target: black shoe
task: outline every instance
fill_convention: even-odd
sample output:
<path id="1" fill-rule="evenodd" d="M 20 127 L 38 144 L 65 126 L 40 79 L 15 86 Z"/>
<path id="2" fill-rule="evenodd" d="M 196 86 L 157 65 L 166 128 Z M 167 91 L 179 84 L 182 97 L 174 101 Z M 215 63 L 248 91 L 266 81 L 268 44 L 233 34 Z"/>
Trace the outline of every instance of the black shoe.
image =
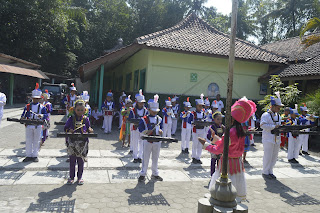
<path id="1" fill-rule="evenodd" d="M 138 162 L 141 163 L 142 163 L 142 159 L 140 158 L 138 158 Z"/>
<path id="2" fill-rule="evenodd" d="M 138 179 L 139 182 L 144 182 L 145 180 L 145 176 L 140 176 Z"/>
<path id="3" fill-rule="evenodd" d="M 255 144 L 251 144 L 251 146 L 257 146 Z"/>
<path id="4" fill-rule="evenodd" d="M 134 159 L 133 162 L 134 163 L 139 163 L 139 160 L 138 159 Z"/>
<path id="5" fill-rule="evenodd" d="M 197 164 L 198 163 L 196 159 L 194 158 L 193 157 L 192 162 L 193 164 Z"/>
<path id="6" fill-rule="evenodd" d="M 299 163 L 295 158 L 291 159 L 293 160 L 293 163 Z"/>
<path id="7" fill-rule="evenodd" d="M 289 163 L 293 163 L 293 159 L 289 159 L 288 161 Z"/>
<path id="8" fill-rule="evenodd" d="M 34 157 L 32 160 L 34 161 L 32 162 L 39 162 L 39 161 L 38 157 Z"/>
<path id="9" fill-rule="evenodd" d="M 30 158 L 32 157 L 27 157 L 22 161 L 24 162 L 28 162 L 34 159 Z"/>
<path id="10" fill-rule="evenodd" d="M 130 149 L 129 154 L 132 154 L 134 152 L 131 150 Z"/>
<path id="11" fill-rule="evenodd" d="M 302 156 L 302 153 L 300 151 L 299 154 L 300 155 Z"/>
<path id="12" fill-rule="evenodd" d="M 198 160 L 197 161 L 198 164 L 202 164 L 202 162 L 200 159 Z"/>
<path id="13" fill-rule="evenodd" d="M 186 153 L 185 150 L 182 150 L 181 153 L 184 154 Z"/>
<path id="14" fill-rule="evenodd" d="M 184 150 L 186 154 L 189 154 L 188 148 L 187 148 Z"/>
<path id="15" fill-rule="evenodd" d="M 66 161 L 66 162 L 70 162 L 70 158 L 69 157 Z"/>
<path id="16" fill-rule="evenodd" d="M 152 174 L 151 179 L 158 181 L 163 181 L 163 178 L 159 176 L 155 176 L 153 175 Z"/>
<path id="17" fill-rule="evenodd" d="M 302 154 L 307 155 L 309 156 L 310 154 L 308 152 L 304 151 L 302 151 Z"/>
<path id="18" fill-rule="evenodd" d="M 272 179 L 276 179 L 276 176 L 272 174 L 269 174 L 269 175 Z"/>
<path id="19" fill-rule="evenodd" d="M 272 179 L 272 177 L 271 176 L 266 174 L 262 174 L 262 177 L 265 179 Z"/>

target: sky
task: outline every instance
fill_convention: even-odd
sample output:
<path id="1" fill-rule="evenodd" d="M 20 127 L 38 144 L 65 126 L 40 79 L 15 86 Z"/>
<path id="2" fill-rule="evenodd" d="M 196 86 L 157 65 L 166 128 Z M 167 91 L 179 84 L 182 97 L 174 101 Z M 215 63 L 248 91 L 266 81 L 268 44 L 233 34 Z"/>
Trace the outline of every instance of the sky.
<path id="1" fill-rule="evenodd" d="M 225 15 L 229 14 L 230 12 L 231 14 L 232 6 L 232 0 L 208 0 L 208 2 L 204 5 L 208 7 L 213 6 L 217 8 L 217 12 L 219 12 Z"/>

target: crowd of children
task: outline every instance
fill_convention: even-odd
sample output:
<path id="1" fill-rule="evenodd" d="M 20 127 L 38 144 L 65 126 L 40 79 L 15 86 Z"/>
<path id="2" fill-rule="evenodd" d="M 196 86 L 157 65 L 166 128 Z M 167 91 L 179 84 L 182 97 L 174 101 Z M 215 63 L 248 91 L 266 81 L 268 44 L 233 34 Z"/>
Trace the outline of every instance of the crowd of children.
<path id="1" fill-rule="evenodd" d="M 90 98 L 88 92 L 84 91 L 78 97 L 76 88 L 73 83 L 69 93 L 63 101 L 66 107 L 67 121 L 64 128 L 66 132 L 75 133 L 73 132 L 89 133 L 94 132 L 90 125 L 101 126 L 106 134 L 111 133 L 114 114 L 119 113 L 120 134 L 119 139 L 123 147 L 127 144 L 130 149 L 134 163 L 142 163 L 139 181 L 144 181 L 148 167 L 150 155 L 152 159 L 152 179 L 162 181 L 158 171 L 158 160 L 162 141 L 152 141 L 140 139 L 142 135 L 168 137 L 176 134 L 178 125 L 177 121 L 181 118 L 181 154 L 189 154 L 189 144 L 192 139 L 192 150 L 191 155 L 193 164 L 202 164 L 201 157 L 203 147 L 211 153 L 211 169 L 212 183 L 220 175 L 223 144 L 225 129 L 223 122 L 223 113 L 224 105 L 218 94 L 212 104 L 202 93 L 199 99 L 195 99 L 195 109 L 191 110 L 192 106 L 189 97 L 183 102 L 184 110 L 180 112 L 179 97 L 167 98 L 164 103 L 165 107 L 160 111 L 158 94 L 147 102 L 141 90 L 135 95 L 135 100 L 131 100 L 131 95 L 127 95 L 123 92 L 119 99 L 119 112 L 116 111 L 116 107 L 112 91 L 107 92 L 106 98 L 100 109 L 96 105 L 92 111 L 89 102 Z M 285 108 L 284 113 L 281 117 L 279 113 L 282 104 L 279 94 L 271 97 L 271 107 L 269 111 L 264 113 L 261 118 L 262 140 L 264 148 L 263 167 L 263 177 L 276 178 L 273 173 L 273 168 L 276 162 L 280 146 L 288 148 L 288 162 L 293 163 L 298 163 L 297 159 L 300 154 L 308 155 L 308 134 L 296 135 L 290 133 L 281 135 L 281 145 L 279 137 L 271 133 L 271 130 L 281 125 L 309 125 L 313 123 L 313 117 L 307 114 L 308 110 L 305 105 L 300 107 L 301 116 L 298 112 L 298 105 L 294 108 Z M 256 106 L 252 101 L 242 98 L 231 107 L 233 127 L 230 134 L 229 175 L 245 185 L 245 182 L 242 169 L 250 146 L 254 146 L 253 135 L 245 135 L 244 130 L 255 130 L 257 120 L 255 116 Z M 23 161 L 39 162 L 38 153 L 40 148 L 48 138 L 52 108 L 48 91 L 42 93 L 37 83 L 35 90 L 32 91 L 32 103 L 27 104 L 21 117 L 25 119 L 44 120 L 44 125 L 26 125 L 26 157 Z M 70 184 L 74 183 L 75 173 L 75 165 L 78 164 L 77 180 L 79 185 L 84 183 L 82 178 L 83 166 L 87 156 L 89 140 L 76 141 L 71 138 L 66 138 L 70 167 L 70 176 L 67 183 Z M 237 187 L 239 196 L 245 195 L 245 189 Z M 198 125 L 199 122 L 208 122 L 212 125 Z M 163 118 L 157 114 L 161 111 Z M 302 153 L 299 152 L 302 147 Z"/>

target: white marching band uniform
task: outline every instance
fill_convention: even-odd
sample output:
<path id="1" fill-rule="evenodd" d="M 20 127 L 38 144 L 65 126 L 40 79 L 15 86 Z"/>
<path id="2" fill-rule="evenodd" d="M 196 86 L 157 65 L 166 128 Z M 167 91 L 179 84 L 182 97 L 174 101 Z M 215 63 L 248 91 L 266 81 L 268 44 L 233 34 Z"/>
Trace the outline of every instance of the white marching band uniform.
<path id="1" fill-rule="evenodd" d="M 105 134 L 106 133 L 111 133 L 112 125 L 113 116 L 114 110 L 114 103 L 113 101 L 109 101 L 105 100 L 101 107 L 101 108 L 104 113 L 104 118 L 103 125 Z M 111 97 L 112 99 L 113 95 L 112 92 L 108 92 L 107 95 L 107 97 Z"/>
<path id="2" fill-rule="evenodd" d="M 171 137 L 172 122 L 173 122 L 174 113 L 171 107 L 172 107 L 172 104 L 170 99 L 165 101 L 166 107 L 162 109 L 163 119 L 163 135 L 161 136 L 166 137 Z"/>
<path id="3" fill-rule="evenodd" d="M 270 109 L 269 111 L 262 114 L 261 119 L 261 123 L 260 125 L 263 131 L 262 132 L 262 140 L 264 152 L 263 161 L 263 172 L 261 172 L 265 175 L 273 175 L 273 169 L 275 165 L 278 158 L 278 154 L 280 147 L 281 139 L 280 141 L 280 136 L 281 135 L 277 136 L 276 135 L 271 133 L 271 129 L 272 131 L 277 125 L 281 126 L 281 116 L 277 113 L 273 113 Z M 271 102 L 272 105 L 276 105 L 283 106 L 280 97 L 276 98 L 272 97 Z"/>
<path id="4" fill-rule="evenodd" d="M 182 121 L 181 130 L 181 148 L 184 152 L 188 151 L 191 137 L 192 126 L 190 117 L 191 113 L 191 111 L 187 110 L 189 111 L 183 111 L 180 113 L 180 117 Z M 183 103 L 185 108 L 186 107 L 190 108 L 192 107 L 190 102 L 188 101 Z"/>
<path id="5" fill-rule="evenodd" d="M 301 135 L 297 136 L 293 136 L 291 132 L 289 132 L 288 135 L 288 149 L 287 158 L 288 160 L 297 159 L 299 156 L 300 143 L 299 139 Z M 299 122 L 298 117 L 294 119 L 291 117 L 287 120 L 286 125 L 299 125 Z M 299 115 L 298 112 L 297 108 L 295 109 L 290 109 L 290 114 L 296 114 L 297 116 Z"/>
<path id="6" fill-rule="evenodd" d="M 199 161 L 201 157 L 202 151 L 202 144 L 199 142 L 198 137 L 205 138 L 206 138 L 206 133 L 204 129 L 205 128 L 196 128 L 196 126 L 193 126 L 192 137 L 193 144 L 192 145 L 192 158 Z M 205 116 L 203 108 L 199 113 L 197 110 L 196 110 L 192 112 L 190 116 L 191 116 L 190 120 L 193 121 L 197 120 L 201 120 L 205 119 Z M 201 95 L 201 99 L 196 99 L 196 105 L 204 105 L 203 95 L 202 97 Z"/>
<path id="7" fill-rule="evenodd" d="M 31 158 L 37 158 L 40 146 L 41 135 L 42 129 L 42 125 L 27 125 L 26 128 L 26 157 Z M 21 118 L 29 119 L 40 120 L 46 119 L 47 115 L 47 111 L 45 107 L 45 106 L 40 103 L 34 103 L 32 102 L 25 107 L 23 112 L 21 116 Z M 38 89 L 38 83 L 36 89 L 32 91 L 32 98 L 36 98 L 40 100 L 42 93 L 40 89 Z M 35 114 L 42 115 L 43 117 L 41 118 Z"/>
<path id="8" fill-rule="evenodd" d="M 3 115 L 4 106 L 6 105 L 6 96 L 5 94 L 0 92 L 0 128 L 1 126 L 1 122 Z"/>
<path id="9" fill-rule="evenodd" d="M 210 122 L 214 121 L 213 120 L 212 115 L 213 114 L 211 108 L 210 110 L 210 102 L 208 98 L 203 102 L 206 104 L 204 105 L 209 107 L 208 109 L 204 109 L 205 115 L 205 121 Z M 206 132 L 207 134 L 210 128 L 210 126 L 208 126 L 204 127 L 205 134 Z M 209 141 L 208 138 L 207 140 Z"/>
<path id="10" fill-rule="evenodd" d="M 176 131 L 177 131 L 177 127 L 179 115 L 180 107 L 178 103 L 177 103 L 173 106 L 172 104 L 172 108 L 174 115 L 174 117 L 172 119 L 172 125 L 171 134 L 174 135 L 175 135 Z M 177 102 L 177 97 L 175 97 L 171 99 L 172 103 L 175 102 Z"/>
<path id="11" fill-rule="evenodd" d="M 132 147 L 133 156 L 134 160 L 138 160 L 143 159 L 143 146 L 144 144 L 140 137 L 140 133 L 137 125 L 130 124 L 131 138 L 130 147 Z M 140 119 L 146 115 L 148 114 L 148 110 L 147 110 L 144 105 L 141 109 L 139 109 L 137 103 L 134 108 L 130 111 L 129 118 L 130 119 Z M 140 103 L 145 103 L 145 97 L 142 93 L 142 89 L 135 97 L 137 102 Z"/>
<path id="12" fill-rule="evenodd" d="M 301 150 L 305 153 L 309 152 L 308 151 L 308 145 L 309 135 L 307 134 L 302 134 L 300 135 L 299 136 L 300 145 L 299 149 L 299 151 L 301 147 L 303 149 Z M 309 119 L 307 119 L 307 116 L 309 115 L 303 116 L 305 115 L 300 115 L 299 120 L 300 121 L 300 125 L 310 125 L 314 123 Z M 302 106 L 300 107 L 301 111 L 308 111 L 308 110 L 306 106 Z M 307 132 L 310 132 L 310 128 L 308 128 L 303 131 Z"/>

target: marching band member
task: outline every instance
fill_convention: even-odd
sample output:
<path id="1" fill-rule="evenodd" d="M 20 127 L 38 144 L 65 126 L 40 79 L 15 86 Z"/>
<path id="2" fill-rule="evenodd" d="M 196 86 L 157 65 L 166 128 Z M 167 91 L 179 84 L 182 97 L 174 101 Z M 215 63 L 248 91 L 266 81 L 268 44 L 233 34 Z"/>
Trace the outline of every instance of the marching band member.
<path id="1" fill-rule="evenodd" d="M 180 105 L 176 102 L 178 101 L 178 97 L 174 96 L 176 97 L 172 98 L 172 108 L 174 115 L 174 117 L 172 117 L 172 127 L 171 131 L 172 135 L 175 135 L 177 128 L 178 116 L 179 118 Z"/>
<path id="2" fill-rule="evenodd" d="M 3 111 L 4 107 L 6 104 L 6 96 L 5 94 L 1 92 L 2 85 L 0 81 L 0 128 L 1 126 L 1 122 L 3 115 Z"/>
<path id="3" fill-rule="evenodd" d="M 214 131 L 214 135 L 221 137 L 223 136 L 225 131 L 225 127 L 222 123 L 223 117 L 222 113 L 218 111 L 216 111 L 212 116 L 214 123 L 215 124 L 211 125 L 207 133 L 207 138 L 214 146 L 214 143 L 212 143 L 213 139 L 212 134 L 213 136 L 212 131 Z M 211 153 L 211 177 L 215 171 L 215 166 L 217 162 L 218 164 L 217 160 L 219 160 L 221 155 L 219 153 L 218 155 Z"/>
<path id="4" fill-rule="evenodd" d="M 70 174 L 69 178 L 67 182 L 69 185 L 74 183 L 75 171 L 75 166 L 77 162 L 78 168 L 77 175 L 77 179 L 79 186 L 84 184 L 82 177 L 84 166 L 84 161 L 87 155 L 88 151 L 88 147 L 89 139 L 87 138 L 82 141 L 77 141 L 71 138 L 68 138 L 68 145 L 67 150 L 69 157 L 69 162 Z M 90 122 L 88 118 L 85 114 L 86 110 L 84 101 L 80 99 L 76 101 L 73 109 L 74 113 L 71 117 L 69 117 L 65 125 L 64 130 L 67 132 L 75 133 L 73 132 L 89 133 L 94 132 L 90 125 Z"/>
<path id="5" fill-rule="evenodd" d="M 88 93 L 88 91 L 83 91 L 82 95 L 81 93 L 81 99 L 85 102 L 86 114 L 85 114 L 89 119 L 91 115 L 91 112 L 92 114 L 91 108 L 89 104 L 90 97 Z"/>
<path id="6" fill-rule="evenodd" d="M 214 121 L 212 119 L 212 114 L 213 114 L 211 109 L 210 108 L 210 102 L 208 98 L 206 98 L 204 102 L 206 104 L 204 105 L 205 119 L 203 120 L 210 122 Z M 208 126 L 207 125 L 204 129 L 205 133 L 207 133 L 210 127 Z"/>
<path id="7" fill-rule="evenodd" d="M 133 162 L 136 163 L 140 163 L 142 162 L 143 152 L 143 142 L 140 137 L 140 132 L 139 134 L 138 126 L 136 125 L 131 124 L 130 126 L 131 132 L 131 139 L 133 158 L 134 158 Z M 139 119 L 147 115 L 148 111 L 145 107 L 144 105 L 145 101 L 145 97 L 142 93 L 142 90 L 140 89 L 138 94 L 134 97 L 136 97 L 136 106 L 131 110 L 129 115 L 129 119 Z"/>
<path id="8" fill-rule="evenodd" d="M 193 140 L 192 149 L 192 163 L 197 164 L 202 164 L 201 160 L 200 159 L 202 151 L 202 146 L 198 139 L 198 137 L 205 138 L 206 133 L 203 126 L 197 126 L 193 125 L 192 140 Z M 192 122 L 198 120 L 204 120 L 205 118 L 205 116 L 203 108 L 204 105 L 203 94 L 201 94 L 200 99 L 196 99 L 195 101 L 196 103 L 196 110 L 191 113 L 190 117 L 190 121 Z"/>
<path id="9" fill-rule="evenodd" d="M 26 125 L 26 157 L 23 161 L 23 162 L 34 161 L 32 162 L 37 162 L 39 161 L 38 157 L 38 153 L 40 146 L 41 135 L 42 129 L 41 125 L 35 126 L 37 125 Z M 46 119 L 47 117 L 47 112 L 46 107 L 39 103 L 41 99 L 42 92 L 39 88 L 39 84 L 37 83 L 35 88 L 32 92 L 32 101 L 31 103 L 26 105 L 23 112 L 21 116 L 22 119 L 31 119 L 35 120 L 42 119 Z"/>
<path id="10" fill-rule="evenodd" d="M 159 96 L 155 95 L 153 100 L 148 102 L 149 104 L 149 114 L 145 116 L 140 120 L 139 127 L 139 132 L 146 135 L 161 136 L 163 132 L 162 131 L 162 126 L 163 122 L 161 117 L 156 114 L 160 111 L 158 102 Z M 151 165 L 152 174 L 151 179 L 159 181 L 163 181 L 162 177 L 159 176 L 158 167 L 158 162 L 161 145 L 161 141 L 158 142 L 143 140 L 144 145 L 143 146 L 143 154 L 142 169 L 140 173 L 139 182 L 145 182 L 145 177 L 147 173 L 148 166 L 151 153 L 152 153 L 152 167 Z"/>
<path id="11" fill-rule="evenodd" d="M 300 118 L 299 116 L 300 125 L 310 125 L 314 124 L 314 119 L 312 115 L 307 114 L 308 110 L 306 105 L 304 102 L 304 106 L 302 106 L 300 107 L 301 113 Z M 299 137 L 301 146 L 298 148 L 300 149 L 302 145 L 302 154 L 306 155 L 310 155 L 308 152 L 308 145 L 309 135 L 307 134 L 301 134 Z M 310 128 L 309 128 L 303 131 L 310 132 Z"/>
<path id="12" fill-rule="evenodd" d="M 114 104 L 112 100 L 113 96 L 113 94 L 110 89 L 110 91 L 107 94 L 106 99 L 103 103 L 101 107 L 101 108 L 104 113 L 104 125 L 103 123 L 104 128 L 104 132 L 107 134 L 111 133 L 112 126 L 112 122 L 114 110 Z"/>
<path id="13" fill-rule="evenodd" d="M 253 131 L 256 127 L 255 125 L 256 121 L 256 117 L 254 113 L 250 118 L 248 122 L 249 124 L 249 129 L 253 129 Z M 251 146 L 255 146 L 254 141 L 254 134 L 250 134 L 252 135 L 250 138 L 250 144 Z"/>
<path id="14" fill-rule="evenodd" d="M 122 147 L 124 147 L 125 143 L 126 136 L 128 135 L 128 148 L 130 145 L 130 138 L 131 140 L 130 133 L 130 123 L 128 123 L 126 122 L 132 109 L 132 100 L 130 99 L 131 95 L 129 95 L 125 100 L 125 107 L 121 109 L 122 119 L 123 117 L 122 125 L 120 131 L 119 140 L 121 141 L 122 139 Z"/>
<path id="15" fill-rule="evenodd" d="M 126 104 L 125 101 L 127 97 L 127 95 L 123 92 L 121 96 L 120 95 L 119 110 L 119 130 L 122 126 L 123 118 L 122 112 L 121 114 L 123 107 L 124 109 Z"/>
<path id="16" fill-rule="evenodd" d="M 163 108 L 162 113 L 164 121 L 163 126 L 163 137 L 171 137 L 172 119 L 173 121 L 174 114 L 172 108 L 172 104 L 171 99 L 169 96 L 168 99 L 165 101 L 166 107 Z"/>
<path id="17" fill-rule="evenodd" d="M 47 100 L 50 99 L 50 93 L 49 95 L 48 90 L 45 90 L 45 93 L 42 93 L 43 103 L 41 103 L 45 106 L 47 113 L 47 117 L 46 119 L 47 123 L 48 124 L 43 126 L 42 137 L 41 146 L 42 146 L 47 138 L 48 138 L 50 125 L 50 117 L 52 110 L 52 104 Z"/>
<path id="18" fill-rule="evenodd" d="M 94 109 L 91 114 L 90 121 L 92 125 L 102 125 L 103 121 L 103 114 L 101 110 L 99 110 L 97 106 L 94 106 Z"/>
<path id="19" fill-rule="evenodd" d="M 252 115 L 256 110 L 256 106 L 254 102 L 249 100 L 244 97 L 239 100 L 231 107 L 232 125 L 230 132 L 229 140 L 228 171 L 228 178 L 230 178 L 237 192 L 237 197 L 242 201 L 246 199 L 246 182 L 244 170 L 244 165 L 242 159 L 242 155 L 244 151 L 244 147 L 245 133 L 243 128 L 241 124 L 247 121 Z M 224 136 L 221 138 L 216 135 L 214 131 L 212 131 L 212 142 L 216 145 L 211 145 L 203 138 L 199 138 L 199 141 L 203 144 L 203 148 L 214 154 L 222 154 L 224 147 Z M 212 176 L 209 187 L 211 190 L 215 185 L 216 181 L 221 175 L 223 156 L 222 156 L 218 165 L 217 169 Z"/>
<path id="20" fill-rule="evenodd" d="M 63 101 L 66 106 L 66 114 L 68 117 L 69 111 L 69 109 L 74 106 L 75 101 L 78 99 L 77 94 L 76 96 L 77 91 L 76 86 L 75 88 L 74 83 L 71 83 L 70 92 L 71 93 L 67 95 L 63 100 Z"/>
<path id="21" fill-rule="evenodd" d="M 299 139 L 301 135 L 294 135 L 290 132 L 289 131 L 287 138 L 288 136 L 288 152 L 287 154 L 288 162 L 293 163 L 299 163 L 296 159 L 298 158 L 299 154 L 300 147 L 301 147 Z M 291 109 L 290 107 L 290 116 L 286 121 L 286 125 L 290 126 L 293 125 L 299 125 L 300 122 L 299 121 L 297 118 L 297 116 L 299 116 L 297 103 L 295 109 Z"/>
<path id="22" fill-rule="evenodd" d="M 279 92 L 275 92 L 276 96 L 277 97 L 271 96 L 271 108 L 266 112 L 262 114 L 260 127 L 262 128 L 262 141 L 264 150 L 263 163 L 263 169 L 262 176 L 269 179 L 276 179 L 276 177 L 273 173 L 273 169 L 276 163 L 278 157 L 278 153 L 280 148 L 280 136 L 276 136 L 276 135 L 271 133 L 271 130 L 275 129 L 281 125 L 281 118 L 279 114 L 278 114 L 282 106 L 284 106 L 281 101 Z"/>
<path id="23" fill-rule="evenodd" d="M 284 114 L 281 115 L 281 120 L 282 120 L 281 124 L 284 125 L 286 125 L 286 121 L 290 118 L 290 107 L 286 107 L 284 110 Z M 286 136 L 289 136 L 285 133 L 281 133 L 281 139 L 280 148 L 282 148 L 282 149 L 286 146 L 288 145 L 288 137 Z"/>
<path id="24" fill-rule="evenodd" d="M 219 107 L 217 101 L 218 100 L 214 100 L 212 103 L 211 107 L 212 109 L 212 114 L 216 112 L 216 110 L 217 112 Z"/>
<path id="25" fill-rule="evenodd" d="M 181 128 L 182 126 L 181 133 L 181 145 L 182 153 L 190 154 L 189 153 L 189 144 L 191 136 L 192 124 L 191 125 L 190 115 L 191 113 L 190 108 L 192 107 L 190 102 L 189 101 L 189 97 L 188 97 L 186 102 L 182 103 L 184 104 L 184 111 L 180 113 L 180 117 L 182 121 L 182 123 Z"/>
<path id="26" fill-rule="evenodd" d="M 216 105 L 217 103 L 218 109 L 216 109 L 222 113 L 224 112 L 224 104 L 220 98 L 221 98 L 220 94 L 217 94 L 216 97 L 216 103 L 215 101 Z"/>

